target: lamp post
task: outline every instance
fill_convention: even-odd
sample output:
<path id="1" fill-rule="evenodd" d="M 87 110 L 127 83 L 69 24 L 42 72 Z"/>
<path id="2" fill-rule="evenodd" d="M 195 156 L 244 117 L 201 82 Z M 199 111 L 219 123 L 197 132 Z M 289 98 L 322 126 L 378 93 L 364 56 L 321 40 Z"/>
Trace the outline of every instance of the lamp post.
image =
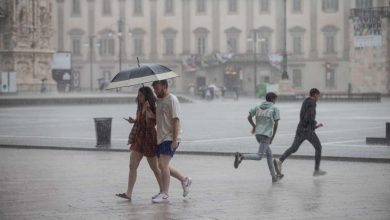
<path id="1" fill-rule="evenodd" d="M 89 55 L 90 61 L 89 59 L 90 63 L 90 89 L 92 93 L 93 91 L 93 54 L 94 42 L 93 44 L 94 38 L 96 36 L 92 35 L 90 36 L 89 37 Z"/>
<path id="2" fill-rule="evenodd" d="M 247 39 L 249 42 L 253 42 L 253 53 L 254 71 L 254 94 L 256 98 L 257 82 L 257 61 L 256 63 L 257 57 L 257 39 L 258 31 L 256 29 L 252 29 L 254 30 L 251 30 L 252 34 L 252 37 Z"/>

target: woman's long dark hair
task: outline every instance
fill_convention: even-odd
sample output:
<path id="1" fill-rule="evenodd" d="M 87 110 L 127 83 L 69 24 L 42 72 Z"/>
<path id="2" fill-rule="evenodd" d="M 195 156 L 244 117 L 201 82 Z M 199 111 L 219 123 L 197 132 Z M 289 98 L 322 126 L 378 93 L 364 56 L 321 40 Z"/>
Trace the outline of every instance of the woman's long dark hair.
<path id="1" fill-rule="evenodd" d="M 147 87 L 143 86 L 137 91 L 140 92 L 144 95 L 145 99 L 145 101 L 149 102 L 150 107 L 153 113 L 155 114 L 156 112 L 156 98 L 151 88 L 146 86 Z M 142 107 L 137 98 L 137 113 L 141 111 L 142 109 Z"/>

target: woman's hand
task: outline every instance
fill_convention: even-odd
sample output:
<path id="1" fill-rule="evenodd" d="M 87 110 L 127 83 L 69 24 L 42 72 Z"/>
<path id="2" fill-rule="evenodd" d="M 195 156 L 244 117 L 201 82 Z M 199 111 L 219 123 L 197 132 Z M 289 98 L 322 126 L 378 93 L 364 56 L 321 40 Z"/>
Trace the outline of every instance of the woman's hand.
<path id="1" fill-rule="evenodd" d="M 135 123 L 136 120 L 131 117 L 127 118 L 129 119 L 125 118 L 122 118 L 127 121 L 131 124 Z"/>

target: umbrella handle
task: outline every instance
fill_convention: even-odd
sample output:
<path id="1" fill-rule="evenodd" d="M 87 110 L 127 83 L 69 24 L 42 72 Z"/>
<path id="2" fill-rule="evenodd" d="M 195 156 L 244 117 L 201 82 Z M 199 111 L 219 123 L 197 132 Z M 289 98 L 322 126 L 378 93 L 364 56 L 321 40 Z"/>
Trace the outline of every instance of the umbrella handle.
<path id="1" fill-rule="evenodd" d="M 137 57 L 137 61 L 138 67 L 140 67 L 138 55 Z"/>

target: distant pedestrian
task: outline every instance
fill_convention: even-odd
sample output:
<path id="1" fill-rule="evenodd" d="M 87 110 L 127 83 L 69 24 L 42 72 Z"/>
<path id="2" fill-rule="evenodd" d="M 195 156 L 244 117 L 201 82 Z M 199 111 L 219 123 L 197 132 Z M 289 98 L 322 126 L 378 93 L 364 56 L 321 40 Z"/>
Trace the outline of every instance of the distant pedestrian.
<path id="1" fill-rule="evenodd" d="M 244 160 L 261 160 L 265 152 L 267 157 L 267 161 L 272 180 L 273 183 L 277 182 L 280 178 L 284 177 L 282 175 L 278 176 L 275 172 L 273 162 L 272 163 L 273 156 L 271 151 L 270 146 L 275 136 L 280 118 L 280 113 L 278 108 L 274 106 L 277 98 L 276 94 L 272 92 L 266 93 L 266 101 L 257 106 L 256 106 L 249 111 L 248 120 L 252 127 L 252 134 L 255 134 L 256 139 L 259 144 L 258 152 L 255 154 L 244 154 L 237 152 L 235 156 L 234 165 L 235 168 L 238 168 L 239 164 Z M 257 119 L 255 124 L 253 120 L 254 116 Z"/>
<path id="2" fill-rule="evenodd" d="M 179 102 L 176 96 L 170 93 L 168 89 L 168 84 L 167 80 L 162 80 L 160 81 L 156 81 L 152 84 L 154 91 L 158 98 L 157 103 L 156 117 L 157 121 L 157 153 L 159 165 L 162 175 L 162 191 L 157 197 L 152 199 L 152 202 L 159 203 L 169 202 L 169 194 L 168 194 L 170 182 L 170 176 L 177 178 L 181 183 L 183 190 L 183 196 L 185 197 L 189 192 L 189 188 L 192 182 L 191 178 L 182 176 L 176 169 L 169 165 L 181 140 L 180 137 L 181 130 L 180 123 L 180 117 L 181 119 Z"/>
<path id="3" fill-rule="evenodd" d="M 146 157 L 149 165 L 155 176 L 161 191 L 162 189 L 161 172 L 158 166 L 158 162 L 156 154 L 157 133 L 156 132 L 156 98 L 151 88 L 149 87 L 142 87 L 138 90 L 136 120 L 129 116 L 129 119 L 124 118 L 130 123 L 134 123 L 133 128 L 129 136 L 128 144 L 130 144 L 130 168 L 129 172 L 128 185 L 126 193 L 116 194 L 116 196 L 130 200 L 131 200 L 133 190 L 137 176 L 137 169 L 143 157 Z"/>
<path id="4" fill-rule="evenodd" d="M 315 166 L 313 176 L 319 176 L 324 175 L 327 173 L 320 169 L 321 154 L 322 148 L 320 141 L 318 137 L 315 132 L 315 128 L 316 129 L 323 126 L 323 124 L 319 123 L 315 120 L 316 116 L 316 103 L 320 98 L 320 91 L 314 87 L 310 91 L 310 97 L 306 98 L 302 104 L 300 112 L 300 120 L 297 127 L 295 137 L 292 145 L 284 153 L 279 159 L 274 159 L 274 163 L 275 169 L 281 175 L 282 162 L 283 163 L 287 157 L 296 152 L 299 148 L 303 141 L 308 140 L 312 144 L 315 149 Z"/>

